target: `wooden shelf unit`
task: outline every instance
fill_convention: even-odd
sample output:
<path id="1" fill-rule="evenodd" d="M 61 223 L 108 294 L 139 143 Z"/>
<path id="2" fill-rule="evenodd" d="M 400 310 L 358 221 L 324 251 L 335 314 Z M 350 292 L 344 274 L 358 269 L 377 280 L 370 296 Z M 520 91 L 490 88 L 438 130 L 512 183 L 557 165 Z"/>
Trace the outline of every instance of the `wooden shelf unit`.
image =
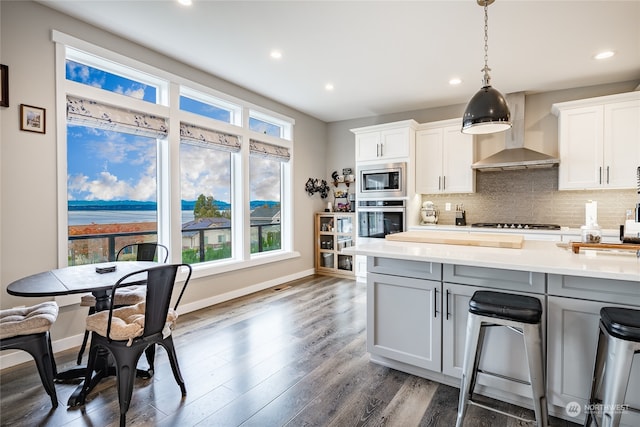
<path id="1" fill-rule="evenodd" d="M 349 212 L 323 212 L 315 214 L 314 230 L 315 240 L 315 270 L 317 274 L 321 274 L 354 277 L 354 256 L 343 254 L 342 249 L 354 245 L 356 228 L 355 213 Z"/>

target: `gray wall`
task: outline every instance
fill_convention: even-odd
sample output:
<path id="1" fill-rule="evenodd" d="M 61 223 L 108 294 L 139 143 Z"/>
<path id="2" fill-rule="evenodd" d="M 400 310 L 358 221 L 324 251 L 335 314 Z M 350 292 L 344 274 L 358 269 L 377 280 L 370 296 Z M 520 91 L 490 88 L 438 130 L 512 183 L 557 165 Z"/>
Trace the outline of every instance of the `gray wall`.
<path id="1" fill-rule="evenodd" d="M 570 227 L 580 227 L 584 222 L 584 203 L 589 200 L 598 201 L 598 216 L 601 227 L 616 229 L 624 220 L 625 210 L 634 206 L 636 202 L 633 190 L 561 191 L 557 190 L 557 168 L 546 170 L 528 170 L 504 172 L 485 172 L 477 174 L 476 193 L 455 195 L 423 195 L 423 201 L 432 200 L 441 211 L 439 224 L 454 224 L 454 212 L 444 212 L 445 203 L 464 204 L 468 217 L 468 222 L 493 222 L 502 221 L 552 223 Z M 551 155 L 558 155 L 557 119 L 551 112 L 551 107 L 554 103 L 632 91 L 640 84 L 638 80 L 605 85 L 541 93 L 527 94 L 525 101 L 525 146 Z M 334 170 L 355 165 L 354 136 L 350 129 L 371 125 L 410 119 L 422 123 L 462 117 L 465 104 L 328 123 L 327 176 Z M 504 147 L 504 134 L 476 137 L 475 159 L 479 160 L 492 154 Z"/>
<path id="2" fill-rule="evenodd" d="M 226 293 L 240 293 L 245 289 L 271 283 L 278 284 L 281 278 L 310 274 L 313 270 L 313 213 L 322 209 L 323 203 L 318 196 L 309 197 L 304 190 L 304 183 L 309 176 L 323 176 L 326 169 L 324 147 L 327 139 L 325 123 L 152 51 L 33 2 L 1 1 L 0 5 L 1 25 L 0 63 L 10 66 L 10 107 L 0 109 L 1 136 L 0 147 L 0 285 L 1 308 L 34 304 L 37 300 L 9 296 L 5 290 L 8 284 L 21 277 L 58 267 L 56 128 L 54 58 L 54 45 L 51 39 L 51 30 L 56 30 L 139 60 L 234 96 L 262 106 L 295 119 L 293 186 L 295 220 L 294 231 L 294 250 L 299 251 L 300 257 L 192 281 L 185 297 L 185 303 L 211 299 Z M 54 340 L 82 334 L 86 309 L 69 306 L 63 308 L 52 332 Z M 46 108 L 47 119 L 45 135 L 19 131 L 19 107 L 21 103 Z"/>

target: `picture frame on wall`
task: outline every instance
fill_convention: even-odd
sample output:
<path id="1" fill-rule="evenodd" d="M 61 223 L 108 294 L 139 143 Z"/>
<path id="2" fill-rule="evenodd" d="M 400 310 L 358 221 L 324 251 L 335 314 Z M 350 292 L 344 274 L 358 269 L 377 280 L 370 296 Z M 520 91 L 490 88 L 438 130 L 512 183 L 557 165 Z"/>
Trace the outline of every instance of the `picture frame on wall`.
<path id="1" fill-rule="evenodd" d="M 46 132 L 46 109 L 23 104 L 22 104 L 20 106 L 20 130 L 45 134 Z"/>
<path id="2" fill-rule="evenodd" d="M 8 72 L 8 66 L 0 63 L 0 106 L 7 107 L 9 106 L 9 93 Z"/>

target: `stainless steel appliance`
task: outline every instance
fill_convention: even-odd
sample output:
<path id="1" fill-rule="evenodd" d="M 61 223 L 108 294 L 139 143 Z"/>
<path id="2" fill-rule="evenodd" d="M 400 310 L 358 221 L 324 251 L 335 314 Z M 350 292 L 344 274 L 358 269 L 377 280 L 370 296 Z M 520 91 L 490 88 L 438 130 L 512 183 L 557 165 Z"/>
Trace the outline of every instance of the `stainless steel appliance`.
<path id="1" fill-rule="evenodd" d="M 358 199 L 367 198 L 371 199 L 375 198 L 379 199 L 390 198 L 406 197 L 406 163 L 393 163 L 373 165 L 364 165 L 358 166 Z"/>
<path id="2" fill-rule="evenodd" d="M 508 229 L 520 229 L 543 230 L 559 230 L 561 229 L 560 225 L 552 224 L 531 224 L 523 223 L 503 222 L 498 223 L 477 223 L 471 224 L 471 227 L 487 228 Z"/>
<path id="3" fill-rule="evenodd" d="M 358 225 L 358 238 L 383 238 L 388 234 L 392 234 L 402 232 L 406 230 L 406 200 L 359 200 L 357 209 Z"/>

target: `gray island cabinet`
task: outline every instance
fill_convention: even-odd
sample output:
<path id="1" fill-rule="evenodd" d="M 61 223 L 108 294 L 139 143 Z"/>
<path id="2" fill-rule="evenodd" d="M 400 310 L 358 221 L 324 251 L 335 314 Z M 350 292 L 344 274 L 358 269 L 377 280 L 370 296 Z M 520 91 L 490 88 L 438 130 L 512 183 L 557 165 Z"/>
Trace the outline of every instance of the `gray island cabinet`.
<path id="1" fill-rule="evenodd" d="M 550 242 L 526 241 L 523 249 L 509 249 L 385 241 L 381 241 L 348 248 L 351 253 L 367 256 L 367 349 L 373 362 L 436 381 L 458 387 L 464 354 L 468 301 L 476 290 L 489 289 L 529 295 L 540 299 L 544 309 L 543 324 L 547 377 L 547 393 L 550 414 L 577 423 L 583 422 L 584 412 L 568 414 L 565 408 L 575 401 L 583 410 L 587 400 L 595 355 L 600 307 L 619 306 L 640 309 L 640 260 L 632 253 L 573 253 Z M 521 337 L 505 328 L 489 328 L 479 368 L 484 371 L 528 381 L 526 360 Z M 476 392 L 521 406 L 531 407 L 529 386 L 480 373 Z M 634 359 L 632 377 L 625 403 L 633 407 L 640 407 L 640 356 Z M 639 415 L 628 411 L 623 418 L 623 425 L 640 426 Z"/>

